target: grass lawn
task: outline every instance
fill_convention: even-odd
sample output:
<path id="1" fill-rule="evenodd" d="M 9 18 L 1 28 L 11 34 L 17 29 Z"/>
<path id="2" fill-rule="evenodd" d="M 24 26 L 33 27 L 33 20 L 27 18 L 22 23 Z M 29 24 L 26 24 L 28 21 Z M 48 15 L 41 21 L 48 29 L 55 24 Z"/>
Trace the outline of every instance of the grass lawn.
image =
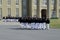
<path id="1" fill-rule="evenodd" d="M 50 27 L 52 28 L 56 28 L 60 29 L 60 19 L 51 19 L 50 22 Z"/>

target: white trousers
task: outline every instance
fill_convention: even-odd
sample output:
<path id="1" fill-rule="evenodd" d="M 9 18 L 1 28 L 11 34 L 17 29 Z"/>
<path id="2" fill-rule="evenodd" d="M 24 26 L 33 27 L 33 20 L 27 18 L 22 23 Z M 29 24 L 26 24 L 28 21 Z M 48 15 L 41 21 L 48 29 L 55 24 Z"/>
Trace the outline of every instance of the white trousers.
<path id="1" fill-rule="evenodd" d="M 24 28 L 25 27 L 24 23 L 20 23 L 20 28 Z"/>
<path id="2" fill-rule="evenodd" d="M 31 28 L 34 29 L 35 27 L 35 23 L 31 23 Z"/>
<path id="3" fill-rule="evenodd" d="M 42 23 L 39 23 L 39 25 L 38 29 L 42 29 Z"/>
<path id="4" fill-rule="evenodd" d="M 39 29 L 39 23 L 36 23 L 35 28 L 35 29 Z"/>
<path id="5" fill-rule="evenodd" d="M 26 23 L 23 23 L 24 27 L 23 25 L 23 28 L 26 28 Z"/>
<path id="6" fill-rule="evenodd" d="M 49 24 L 46 24 L 47 29 L 49 29 Z"/>
<path id="7" fill-rule="evenodd" d="M 41 23 L 41 29 L 43 29 L 44 25 L 44 23 Z"/>
<path id="8" fill-rule="evenodd" d="M 31 28 L 30 24 L 26 23 L 26 28 Z"/>
<path id="9" fill-rule="evenodd" d="M 43 29 L 46 29 L 46 23 L 43 23 Z"/>

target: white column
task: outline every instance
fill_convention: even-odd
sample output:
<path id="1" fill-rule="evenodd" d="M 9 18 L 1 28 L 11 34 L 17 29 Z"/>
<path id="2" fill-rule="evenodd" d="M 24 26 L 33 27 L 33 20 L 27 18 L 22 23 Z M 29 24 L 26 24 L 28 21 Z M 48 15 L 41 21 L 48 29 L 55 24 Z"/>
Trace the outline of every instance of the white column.
<path id="1" fill-rule="evenodd" d="M 31 0 L 31 4 L 32 10 L 31 12 L 33 13 L 31 14 L 33 18 L 35 15 L 35 10 L 37 7 L 36 8 L 37 4 L 38 3 L 34 3 L 38 0 Z"/>
<path id="2" fill-rule="evenodd" d="M 47 0 L 47 18 L 51 18 L 51 0 Z"/>
<path id="3" fill-rule="evenodd" d="M 19 8 L 19 17 L 22 17 L 22 0 L 19 0 L 19 5 L 20 3 Z"/>
<path id="4" fill-rule="evenodd" d="M 56 17 L 59 18 L 59 0 L 55 0 L 54 3 L 54 10 L 56 14 Z"/>
<path id="5" fill-rule="evenodd" d="M 39 18 L 40 14 L 40 0 L 37 0 L 37 15 Z"/>

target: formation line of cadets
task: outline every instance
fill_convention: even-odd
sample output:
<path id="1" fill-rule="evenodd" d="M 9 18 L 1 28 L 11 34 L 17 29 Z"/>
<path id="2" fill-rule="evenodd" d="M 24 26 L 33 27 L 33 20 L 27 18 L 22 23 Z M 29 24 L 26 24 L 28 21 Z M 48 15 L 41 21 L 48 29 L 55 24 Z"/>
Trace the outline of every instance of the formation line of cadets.
<path id="1" fill-rule="evenodd" d="M 28 17 L 24 18 L 26 17 L 21 17 L 20 19 L 19 17 L 20 26 L 21 24 L 20 28 L 21 28 L 25 29 L 23 28 L 30 29 L 38 29 L 42 30 L 49 29 L 49 25 L 50 21 L 47 17 L 47 19 L 38 18 L 32 17 L 34 18 Z"/>

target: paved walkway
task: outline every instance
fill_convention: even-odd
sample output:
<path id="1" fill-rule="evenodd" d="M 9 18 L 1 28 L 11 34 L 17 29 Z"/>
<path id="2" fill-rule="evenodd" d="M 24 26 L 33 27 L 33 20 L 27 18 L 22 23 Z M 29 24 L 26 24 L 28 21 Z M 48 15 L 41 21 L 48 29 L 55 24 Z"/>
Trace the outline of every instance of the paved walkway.
<path id="1" fill-rule="evenodd" d="M 18 22 L 3 22 L 1 19 L 0 21 L 0 25 L 20 25 L 20 23 Z"/>
<path id="2" fill-rule="evenodd" d="M 56 29 L 44 30 L 22 30 L 20 29 L 20 25 L 0 25 L 0 40 L 60 40 L 60 29 Z"/>

